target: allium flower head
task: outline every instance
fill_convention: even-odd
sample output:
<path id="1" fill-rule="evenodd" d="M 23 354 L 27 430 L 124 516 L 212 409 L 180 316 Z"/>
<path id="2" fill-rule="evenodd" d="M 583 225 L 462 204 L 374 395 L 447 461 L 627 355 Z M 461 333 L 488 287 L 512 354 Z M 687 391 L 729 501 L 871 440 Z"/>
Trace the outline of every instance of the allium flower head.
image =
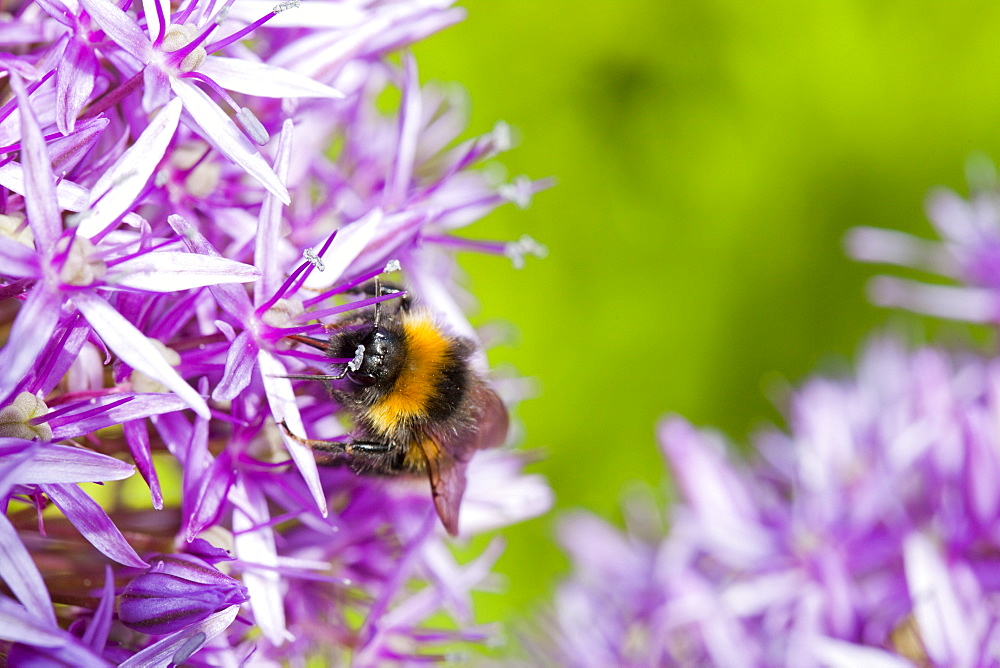
<path id="1" fill-rule="evenodd" d="M 465 116 L 460 101 L 437 86 L 423 85 L 408 46 L 461 19 L 464 12 L 440 1 L 295 2 L 28 0 L 5 5 L 0 39 L 0 301 L 0 497 L 5 513 L 0 519 L 0 652 L 11 664 L 30 661 L 82 665 L 201 665 L 294 662 L 313 656 L 332 664 L 426 661 L 496 634 L 472 624 L 470 591 L 488 584 L 500 541 L 470 563 L 459 563 L 447 548 L 426 481 L 362 479 L 342 467 L 320 468 L 309 448 L 282 431 L 333 439 L 348 433 L 324 384 L 295 382 L 288 376 L 327 373 L 332 360 L 290 347 L 288 336 L 322 336 L 386 296 L 367 298 L 353 289 L 382 273 L 392 273 L 447 331 L 476 340 L 464 311 L 470 300 L 456 285 L 455 250 L 483 251 L 520 261 L 545 249 L 530 240 L 506 243 L 466 239 L 457 232 L 506 202 L 522 206 L 546 184 L 521 178 L 502 184 L 482 164 L 510 147 L 505 126 L 464 142 Z M 543 513 L 552 499 L 544 480 L 523 474 L 521 457 L 503 449 L 469 463 L 469 512 L 458 525 L 466 535 Z M 387 112 L 375 103 L 389 88 L 400 92 L 400 106 Z M 509 402 L 517 399 L 516 383 L 497 382 L 496 389 Z M 115 484 L 137 472 L 143 481 L 129 487 Z M 443 615 L 451 620 L 438 630 L 428 620 Z M 503 487 L 505 496 L 476 493 Z"/>
<path id="2" fill-rule="evenodd" d="M 548 625 L 548 639 L 533 646 L 553 665 L 882 666 L 1000 666 L 1000 534 L 1000 431 L 1000 367 L 995 362 L 929 348 L 908 352 L 890 340 L 870 344 L 854 379 L 809 381 L 791 400 L 788 432 L 770 430 L 757 438 L 757 455 L 748 462 L 733 461 L 719 435 L 696 429 L 678 417 L 666 419 L 659 427 L 659 440 L 681 495 L 664 522 L 648 503 L 632 503 L 626 510 L 628 530 L 622 532 L 586 514 L 564 520 L 559 536 L 575 562 L 574 575 L 559 589 Z"/>

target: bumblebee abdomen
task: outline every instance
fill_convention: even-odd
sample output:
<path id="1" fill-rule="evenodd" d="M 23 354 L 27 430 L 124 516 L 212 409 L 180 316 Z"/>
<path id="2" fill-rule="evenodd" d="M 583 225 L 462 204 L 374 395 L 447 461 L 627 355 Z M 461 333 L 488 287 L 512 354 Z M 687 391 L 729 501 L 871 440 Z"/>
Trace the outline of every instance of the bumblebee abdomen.
<path id="1" fill-rule="evenodd" d="M 425 421 L 447 419 L 460 403 L 466 385 L 464 355 L 460 340 L 446 335 L 426 313 L 417 312 L 404 315 L 401 324 L 402 365 L 390 390 L 363 411 L 364 421 L 375 431 L 387 436 L 403 437 L 413 433 Z"/>

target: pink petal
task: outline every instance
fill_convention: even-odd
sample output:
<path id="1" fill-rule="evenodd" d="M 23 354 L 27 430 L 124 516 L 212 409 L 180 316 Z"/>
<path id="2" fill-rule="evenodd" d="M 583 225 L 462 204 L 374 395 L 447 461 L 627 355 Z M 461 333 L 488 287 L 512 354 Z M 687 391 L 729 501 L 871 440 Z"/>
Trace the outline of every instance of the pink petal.
<path id="1" fill-rule="evenodd" d="M 143 109 L 150 113 L 166 105 L 173 97 L 171 86 L 171 76 L 163 70 L 156 67 L 146 67 L 143 71 Z"/>
<path id="2" fill-rule="evenodd" d="M 934 285 L 911 280 L 885 276 L 878 276 L 870 281 L 867 290 L 870 299 L 877 305 L 907 309 L 941 318 L 975 322 L 993 323 L 1000 319 L 1000 303 L 994 290 L 958 286 Z"/>
<path id="3" fill-rule="evenodd" d="M 33 110 L 27 93 L 19 76 L 11 71 L 10 83 L 17 99 L 20 118 L 22 156 L 25 180 L 25 205 L 28 222 L 34 235 L 36 247 L 44 254 L 51 255 L 55 250 L 55 243 L 62 229 L 62 223 L 56 200 L 55 183 L 51 168 L 51 163 L 42 134 Z"/>
<path id="4" fill-rule="evenodd" d="M 3 257 L 3 265 L 0 269 L 0 273 L 9 277 L 17 278 L 40 277 L 39 259 L 37 253 L 32 249 L 8 237 L 0 236 L 0 257 Z"/>
<path id="5" fill-rule="evenodd" d="M 159 641 L 136 654 L 120 664 L 120 668 L 144 668 L 152 666 L 188 665 L 188 658 L 207 643 L 227 629 L 235 619 L 241 606 L 232 606 L 212 615 L 199 623 L 194 624 Z"/>
<path id="6" fill-rule="evenodd" d="M 10 330 L 6 345 L 0 351 L 0 399 L 4 398 L 23 380 L 43 349 L 48 343 L 58 321 L 61 309 L 60 297 L 43 289 L 44 285 L 36 284 L 35 288 L 30 292 L 21 307 Z"/>
<path id="7" fill-rule="evenodd" d="M 302 97 L 339 99 L 344 97 L 343 93 L 311 78 L 287 69 L 260 62 L 227 57 L 209 56 L 197 70 L 212 79 L 223 88 L 228 90 L 256 96 L 273 98 Z"/>
<path id="8" fill-rule="evenodd" d="M 58 129 L 66 136 L 74 130 L 78 116 L 89 99 L 94 87 L 94 82 L 98 67 L 96 57 L 91 47 L 74 38 L 70 38 L 63 55 L 58 64 L 57 73 L 56 121 Z"/>
<path id="9" fill-rule="evenodd" d="M 397 149 L 392 171 L 388 181 L 385 207 L 397 206 L 403 203 L 409 189 L 422 119 L 422 102 L 415 60 L 411 53 L 404 56 L 403 101 L 399 121 Z"/>
<path id="10" fill-rule="evenodd" d="M 54 173 L 66 173 L 78 164 L 81 159 L 92 149 L 111 122 L 105 117 L 98 117 L 85 120 L 77 123 L 75 131 L 64 137 L 58 137 L 48 142 L 48 149 Z M 57 198 L 59 198 L 58 185 L 57 187 Z"/>
<path id="11" fill-rule="evenodd" d="M 217 401 L 227 401 L 231 400 L 241 393 L 249 384 L 255 367 L 257 346 L 252 340 L 248 330 L 240 333 L 230 346 L 228 353 L 223 377 L 213 391 L 212 398 Z"/>
<path id="12" fill-rule="evenodd" d="M 261 155 L 252 145 L 235 123 L 202 91 L 192 84 L 181 79 L 171 78 L 171 87 L 177 96 L 183 101 L 185 108 L 202 130 L 202 136 L 228 158 L 238 165 L 286 204 L 291 203 L 287 189 Z"/>
<path id="13" fill-rule="evenodd" d="M 151 452 L 148 433 L 145 421 L 141 420 L 131 420 L 123 422 L 123 428 L 130 451 L 140 473 L 146 482 L 150 490 L 153 507 L 158 510 L 163 509 L 163 497 L 157 473 L 151 458 Z"/>
<path id="14" fill-rule="evenodd" d="M 223 452 L 208 466 L 201 465 L 200 470 L 186 470 L 186 477 L 193 483 L 185 492 L 185 506 L 190 509 L 185 512 L 186 517 L 180 532 L 189 543 L 200 533 L 218 522 L 219 518 L 225 507 L 229 492 L 235 482 L 237 469 L 228 450 Z"/>
<path id="15" fill-rule="evenodd" d="M 179 215 L 169 215 L 168 222 L 190 250 L 196 253 L 208 256 L 221 257 L 220 253 L 215 248 L 200 232 L 197 228 Z M 223 310 L 239 318 L 246 316 L 252 307 L 245 289 L 227 284 L 218 284 L 209 287 L 213 295 Z"/>
<path id="16" fill-rule="evenodd" d="M 975 648 L 978 644 L 971 621 L 963 607 L 953 583 L 952 578 L 939 550 L 925 535 L 914 533 L 907 537 L 904 546 L 904 566 L 910 598 L 913 603 L 913 611 L 927 655 L 935 665 L 972 665 Z"/>
<path id="17" fill-rule="evenodd" d="M 56 187 L 56 199 L 58 209 L 76 212 L 84 211 L 88 207 L 89 191 L 75 183 L 64 179 Z M 0 166 L 0 185 L 26 197 L 28 187 L 24 169 L 21 164 L 14 162 Z M 123 221 L 136 227 L 142 219 L 135 213 L 125 214 Z"/>
<path id="18" fill-rule="evenodd" d="M 105 33 L 108 37 L 141 62 L 146 64 L 154 54 L 151 42 L 135 21 L 109 0 L 80 0 L 80 4 Z"/>
<path id="19" fill-rule="evenodd" d="M 258 362 L 265 390 L 272 413 L 276 421 L 284 420 L 292 432 L 301 435 L 304 431 L 291 383 L 288 379 L 280 377 L 287 373 L 285 367 L 276 357 L 261 349 L 258 354 Z M 310 490 L 320 512 L 326 517 L 328 511 L 325 494 L 320 483 L 317 465 L 312 451 L 307 447 L 289 438 L 284 432 L 282 436 L 288 451 Z"/>
<path id="20" fill-rule="evenodd" d="M 105 564 L 105 582 L 100 601 L 80 642 L 90 647 L 95 653 L 102 653 L 106 645 L 110 632 L 115 600 L 115 590 L 114 575 L 110 564 Z"/>
<path id="21" fill-rule="evenodd" d="M 159 37 L 160 33 L 165 27 L 161 23 L 159 14 L 157 11 L 157 5 L 168 23 L 171 11 L 169 0 L 142 0 L 143 14 L 147 23 L 147 32 L 151 40 L 155 40 Z"/>
<path id="22" fill-rule="evenodd" d="M 45 648 L 58 657 L 61 666 L 84 666 L 97 668 L 111 665 L 79 644 L 76 638 L 61 629 L 54 623 L 43 622 L 34 617 L 22 607 L 6 597 L 0 597 L 0 638 L 14 642 L 19 642 L 36 647 Z"/>
<path id="23" fill-rule="evenodd" d="M 131 401 L 85 418 L 68 422 L 53 427 L 53 440 L 59 440 L 81 436 L 114 425 L 155 415 L 184 410 L 189 406 L 181 397 L 169 394 L 151 393 L 133 394 Z M 117 401 L 130 395 L 114 394 L 94 400 L 92 405 L 96 407 Z"/>
<path id="24" fill-rule="evenodd" d="M 283 208 L 281 202 L 272 194 L 268 193 L 265 197 L 260 211 L 255 244 L 254 260 L 263 275 L 263 280 L 256 287 L 254 294 L 254 304 L 259 307 L 278 290 L 283 280 L 282 270 L 277 257 L 281 232 L 282 214 Z M 288 171 L 293 141 L 294 123 L 288 118 L 283 124 L 276 153 L 275 165 L 278 176 L 283 182 L 287 180 Z"/>
<path id="25" fill-rule="evenodd" d="M 134 474 L 134 467 L 130 464 L 106 455 L 84 449 L 54 444 L 42 444 L 35 451 L 30 460 L 19 466 L 13 479 L 16 484 L 37 484 L 93 482 L 125 479 Z"/>
<path id="26" fill-rule="evenodd" d="M 119 157 L 114 164 L 103 173 L 91 190 L 88 203 L 89 213 L 79 224 L 79 233 L 88 237 L 94 236 L 135 205 L 135 201 L 146 185 L 165 153 L 166 149 L 173 137 L 179 121 L 182 105 L 176 98 L 159 111 L 132 146 Z"/>
<path id="27" fill-rule="evenodd" d="M 274 568 L 278 565 L 274 531 L 267 525 L 271 519 L 266 500 L 259 486 L 247 487 L 240 481 L 230 491 L 230 500 L 233 505 L 232 522 L 235 552 L 246 568 L 243 574 L 243 581 L 251 597 L 250 606 L 253 612 L 255 621 L 263 635 L 273 644 L 280 645 L 291 639 L 285 625 L 284 604 L 279 573 Z M 253 564 L 259 564 L 265 568 L 255 569 Z"/>
<path id="28" fill-rule="evenodd" d="M 75 484 L 43 484 L 40 488 L 90 543 L 102 553 L 118 563 L 137 568 L 148 568 L 149 564 L 143 561 L 129 544 L 113 522 L 100 505 Z"/>
<path id="29" fill-rule="evenodd" d="M 52 602 L 45 584 L 30 554 L 21 541 L 17 531 L 5 515 L 0 515 L 0 577 L 29 612 L 29 616 L 55 626 L 56 620 Z"/>
<path id="30" fill-rule="evenodd" d="M 184 252 L 159 251 L 139 255 L 115 265 L 107 277 L 108 282 L 119 286 L 154 292 L 172 293 L 176 291 L 225 283 L 244 283 L 258 280 L 261 275 L 257 267 L 225 258 Z"/>
<path id="31" fill-rule="evenodd" d="M 768 558 L 774 548 L 772 535 L 761 525 L 752 496 L 737 472 L 727 461 L 724 444 L 718 436 L 696 430 L 681 418 L 673 417 L 662 421 L 658 429 L 658 435 L 662 450 L 670 463 L 683 496 L 691 510 L 700 520 L 706 542 L 717 555 L 728 563 L 747 565 Z"/>

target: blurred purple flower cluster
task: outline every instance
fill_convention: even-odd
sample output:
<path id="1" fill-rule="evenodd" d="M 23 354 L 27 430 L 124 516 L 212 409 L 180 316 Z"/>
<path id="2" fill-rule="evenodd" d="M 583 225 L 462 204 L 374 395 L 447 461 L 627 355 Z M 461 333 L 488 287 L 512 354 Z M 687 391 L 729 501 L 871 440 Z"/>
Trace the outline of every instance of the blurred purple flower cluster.
<path id="1" fill-rule="evenodd" d="M 501 123 L 488 135 L 460 142 L 466 121 L 460 98 L 444 86 L 421 86 L 408 46 L 462 19 L 448 0 L 283 1 L 39 0 L 4 4 L 0 34 L 0 319 L 6 342 L 0 350 L 0 577 L 0 652 L 11 665 L 33 661 L 75 665 L 236 665 L 320 658 L 328 663 L 426 660 L 462 641 L 484 641 L 494 631 L 471 625 L 470 591 L 485 585 L 501 546 L 497 539 L 471 564 L 454 560 L 435 516 L 426 483 L 359 478 L 344 468 L 318 468 L 310 450 L 275 427 L 283 419 L 293 433 L 333 437 L 344 432 L 320 383 L 293 383 L 282 376 L 325 367 L 323 358 L 289 348 L 284 336 L 319 334 L 340 315 L 373 302 L 337 296 L 400 263 L 407 287 L 456 335 L 476 336 L 463 313 L 469 299 L 456 285 L 452 250 L 467 249 L 506 255 L 516 263 L 541 248 L 527 238 L 510 244 L 467 240 L 453 233 L 508 201 L 523 207 L 545 183 L 519 178 L 504 184 L 481 165 L 509 147 L 509 130 Z M 472 460 L 460 530 L 471 535 L 546 511 L 551 495 L 543 480 L 523 474 L 519 455 L 497 449 Z M 76 483 L 123 481 L 138 470 L 149 489 L 145 499 L 115 483 L 99 493 Z M 496 386 L 508 401 L 518 399 L 518 383 Z"/>
<path id="2" fill-rule="evenodd" d="M 722 438 L 673 416 L 660 424 L 659 440 L 678 487 L 679 499 L 669 512 L 666 533 L 655 507 L 639 496 L 626 506 L 627 531 L 621 532 L 591 515 L 579 514 L 562 522 L 559 536 L 575 563 L 575 575 L 558 590 L 549 629 L 550 641 L 535 648 L 555 665 L 878 666 L 988 666 L 1000 662 L 1000 366 L 974 357 L 955 359 L 931 347 L 910 353 L 886 339 L 869 346 L 853 381 L 812 380 L 792 400 L 789 433 L 770 431 L 756 441 L 758 455 L 751 464 L 733 461 Z"/>
<path id="3" fill-rule="evenodd" d="M 790 397 L 786 432 L 774 428 L 757 436 L 752 458 L 742 461 L 718 434 L 696 429 L 679 417 L 665 418 L 657 435 L 679 495 L 663 517 L 649 495 L 632 497 L 625 506 L 626 528 L 623 532 L 584 512 L 563 520 L 559 538 L 575 564 L 572 576 L 560 586 L 541 633 L 527 643 L 540 661 L 572 666 L 865 666 L 1000 666 L 1000 360 L 930 347 L 910 351 L 890 337 L 869 343 L 852 379 L 812 379 Z M 995 307 L 971 315 L 969 304 L 996 302 L 1000 222 L 995 192 L 977 194 L 970 203 L 946 193 L 932 199 L 932 217 L 948 241 L 919 244 L 922 256 L 966 285 L 951 288 L 905 283 L 912 299 L 888 302 L 966 319 L 996 322 Z M 891 231 L 858 230 L 849 241 L 858 256 L 914 265 L 916 242 Z M 955 306 L 951 311 L 931 307 L 936 290 L 951 291 L 938 302 Z"/>

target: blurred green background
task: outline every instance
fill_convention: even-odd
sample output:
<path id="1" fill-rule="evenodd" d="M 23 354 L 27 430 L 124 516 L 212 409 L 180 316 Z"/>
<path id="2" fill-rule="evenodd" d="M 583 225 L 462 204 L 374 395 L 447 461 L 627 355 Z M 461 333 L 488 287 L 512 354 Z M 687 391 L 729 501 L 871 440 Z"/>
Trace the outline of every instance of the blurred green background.
<path id="1" fill-rule="evenodd" d="M 472 99 L 470 135 L 488 131 L 499 118 L 519 129 L 521 145 L 500 159 L 512 175 L 557 176 L 558 187 L 539 194 L 526 212 L 507 206 L 467 232 L 481 238 L 514 239 L 527 232 L 550 247 L 550 255 L 516 272 L 501 258 L 463 257 L 481 304 L 479 322 L 507 318 L 520 332 L 517 344 L 492 351 L 493 362 L 509 362 L 541 383 L 541 395 L 517 409 L 527 431 L 525 447 L 544 449 L 548 458 L 531 468 L 547 475 L 557 496 L 556 513 L 508 530 L 509 546 L 498 569 L 509 577 L 508 593 L 477 600 L 482 620 L 523 618 L 545 597 L 567 565 L 554 543 L 554 517 L 578 506 L 620 523 L 618 502 L 629 481 L 641 480 L 663 490 L 664 470 L 653 436 L 657 419 L 672 411 L 698 424 L 717 426 L 738 442 L 763 422 L 781 420 L 770 398 L 775 388 L 852 359 L 868 333 L 897 317 L 866 304 L 863 286 L 879 268 L 852 263 L 842 251 L 844 231 L 854 225 L 886 226 L 932 236 L 922 208 L 928 189 L 943 184 L 965 192 L 964 163 L 975 150 L 1000 158 L 1000 3 L 858 0 L 837 2 L 732 1 L 465 0 L 469 19 L 416 48 L 422 80 L 460 81 Z"/>

